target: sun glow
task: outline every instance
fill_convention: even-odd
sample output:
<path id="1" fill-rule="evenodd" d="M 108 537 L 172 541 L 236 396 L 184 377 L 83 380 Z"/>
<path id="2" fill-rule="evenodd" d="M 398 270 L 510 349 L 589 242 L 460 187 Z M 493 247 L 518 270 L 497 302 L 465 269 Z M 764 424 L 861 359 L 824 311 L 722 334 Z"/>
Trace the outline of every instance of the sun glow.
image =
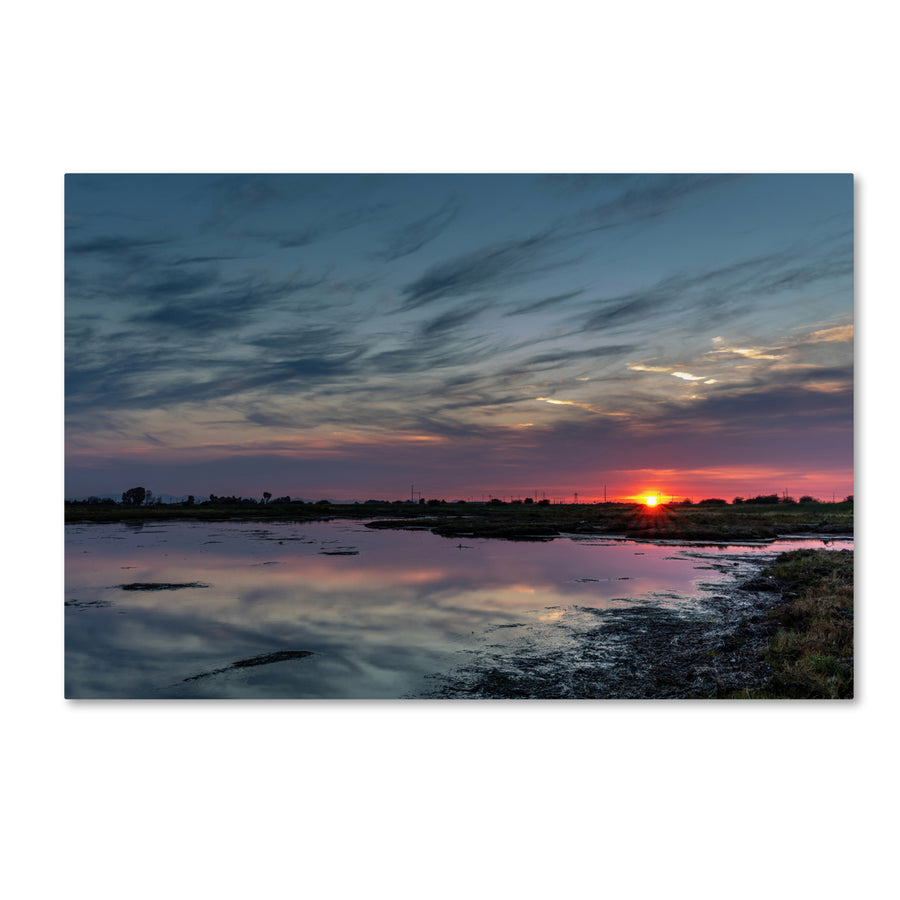
<path id="1" fill-rule="evenodd" d="M 650 507 L 654 507 L 658 504 L 659 500 L 658 496 L 654 495 L 648 495 L 643 498 L 646 506 Z"/>

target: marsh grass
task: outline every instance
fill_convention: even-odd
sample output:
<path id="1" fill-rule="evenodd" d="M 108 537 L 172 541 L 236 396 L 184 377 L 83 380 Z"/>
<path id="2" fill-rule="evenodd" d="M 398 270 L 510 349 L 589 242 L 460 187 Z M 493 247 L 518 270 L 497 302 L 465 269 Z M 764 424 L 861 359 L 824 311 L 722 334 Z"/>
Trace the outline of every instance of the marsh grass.
<path id="1" fill-rule="evenodd" d="M 185 520 L 229 520 L 310 521 L 339 518 L 381 520 L 376 527 L 402 527 L 407 523 L 429 528 L 446 537 L 471 536 L 540 540 L 567 533 L 624 535 L 636 539 L 680 539 L 696 541 L 772 540 L 781 535 L 798 533 L 847 534 L 853 531 L 853 504 L 800 504 L 705 506 L 660 505 L 651 509 L 635 504 L 478 504 L 450 503 L 435 505 L 381 503 L 343 504 L 281 503 L 274 501 L 264 505 L 251 502 L 230 505 L 225 503 L 172 504 L 132 507 L 66 503 L 65 521 L 78 522 Z"/>
<path id="2" fill-rule="evenodd" d="M 763 690 L 746 692 L 742 696 L 754 698 L 829 699 L 849 699 L 853 698 L 854 626 L 853 551 L 798 550 L 786 553 L 762 573 L 776 579 L 787 601 L 772 614 L 780 626 L 764 654 L 773 671 Z"/>

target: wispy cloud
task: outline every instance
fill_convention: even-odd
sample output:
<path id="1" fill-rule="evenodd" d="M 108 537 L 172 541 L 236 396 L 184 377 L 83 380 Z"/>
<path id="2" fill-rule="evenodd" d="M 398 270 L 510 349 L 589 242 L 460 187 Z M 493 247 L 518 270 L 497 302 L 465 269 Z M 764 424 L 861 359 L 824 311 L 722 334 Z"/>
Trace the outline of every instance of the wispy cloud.
<path id="1" fill-rule="evenodd" d="M 72 241 L 67 243 L 66 252 L 70 254 L 83 255 L 93 255 L 117 258 L 126 254 L 130 256 L 137 252 L 142 252 L 171 243 L 168 239 L 135 238 L 119 236 L 100 236 L 80 241 Z"/>
<path id="2" fill-rule="evenodd" d="M 807 341 L 811 343 L 817 342 L 824 343 L 840 343 L 851 342 L 854 337 L 854 330 L 853 325 L 849 324 L 818 330 L 813 332 L 808 336 Z"/>
<path id="3" fill-rule="evenodd" d="M 528 238 L 489 245 L 431 267 L 420 277 L 403 288 L 404 308 L 410 309 L 448 297 L 456 297 L 511 285 L 563 265 L 564 261 L 550 259 L 549 254 L 560 249 L 560 239 L 549 232 L 532 235 Z"/>
<path id="4" fill-rule="evenodd" d="M 583 287 L 576 290 L 525 303 L 505 312 L 505 316 L 521 316 L 543 311 L 561 311 L 567 302 L 586 293 Z"/>
<path id="5" fill-rule="evenodd" d="M 691 382 L 696 381 L 703 381 L 706 376 L 696 376 L 689 373 L 683 372 L 672 372 L 671 375 L 678 378 Z"/>
<path id="6" fill-rule="evenodd" d="M 734 180 L 737 176 L 731 175 L 699 175 L 635 176 L 628 187 L 612 200 L 605 201 L 582 211 L 579 221 L 592 229 L 608 229 L 632 225 L 661 217 L 677 209 L 691 196 L 720 186 Z"/>
<path id="7" fill-rule="evenodd" d="M 665 316 L 678 316 L 682 322 L 702 322 L 706 325 L 724 320 L 727 316 L 747 311 L 749 302 L 786 291 L 806 288 L 820 282 L 852 275 L 852 248 L 845 246 L 812 258 L 799 251 L 785 251 L 752 258 L 696 273 L 677 274 L 665 278 L 648 287 L 594 302 L 594 309 L 583 319 L 583 328 L 590 330 L 605 330 Z"/>
<path id="8" fill-rule="evenodd" d="M 412 254 L 436 239 L 452 223 L 459 213 L 460 203 L 457 199 L 449 199 L 437 210 L 406 225 L 394 232 L 381 256 L 385 261 L 392 261 Z"/>

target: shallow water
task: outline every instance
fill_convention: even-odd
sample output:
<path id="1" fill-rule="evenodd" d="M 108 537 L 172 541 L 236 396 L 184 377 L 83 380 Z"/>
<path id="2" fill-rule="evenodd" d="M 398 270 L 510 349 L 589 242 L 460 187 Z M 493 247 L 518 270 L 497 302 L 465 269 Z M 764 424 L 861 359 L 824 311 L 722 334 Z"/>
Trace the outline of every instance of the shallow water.
<path id="1" fill-rule="evenodd" d="M 439 538 L 426 531 L 368 530 L 362 522 L 258 523 L 245 522 L 72 525 L 66 526 L 66 696 L 72 698 L 395 698 L 426 693 L 429 675 L 445 671 L 485 646 L 497 647 L 523 627 L 547 641 L 565 640 L 565 632 L 550 627 L 586 611 L 662 603 L 687 608 L 702 592 L 716 589 L 753 559 L 800 547 L 853 548 L 853 540 L 794 540 L 762 545 L 694 546 L 576 537 L 537 542 Z"/>

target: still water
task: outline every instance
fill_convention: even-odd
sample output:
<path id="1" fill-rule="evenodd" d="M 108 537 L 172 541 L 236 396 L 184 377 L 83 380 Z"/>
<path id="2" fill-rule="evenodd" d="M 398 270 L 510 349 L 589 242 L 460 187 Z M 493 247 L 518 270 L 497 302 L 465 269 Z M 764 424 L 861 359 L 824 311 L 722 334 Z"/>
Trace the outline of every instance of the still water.
<path id="1" fill-rule="evenodd" d="M 362 522 L 254 523 L 245 521 L 66 525 L 66 696 L 70 698 L 400 698 L 426 693 L 429 676 L 449 670 L 487 644 L 497 648 L 515 628 L 528 627 L 547 641 L 565 639 L 556 626 L 585 609 L 612 609 L 647 603 L 688 605 L 703 592 L 719 588 L 758 557 L 796 548 L 827 546 L 822 540 L 786 541 L 760 546 L 697 547 L 578 537 L 539 542 L 439 538 L 426 531 L 380 531 L 366 528 Z M 853 541 L 831 540 L 827 547 L 852 549 Z"/>

